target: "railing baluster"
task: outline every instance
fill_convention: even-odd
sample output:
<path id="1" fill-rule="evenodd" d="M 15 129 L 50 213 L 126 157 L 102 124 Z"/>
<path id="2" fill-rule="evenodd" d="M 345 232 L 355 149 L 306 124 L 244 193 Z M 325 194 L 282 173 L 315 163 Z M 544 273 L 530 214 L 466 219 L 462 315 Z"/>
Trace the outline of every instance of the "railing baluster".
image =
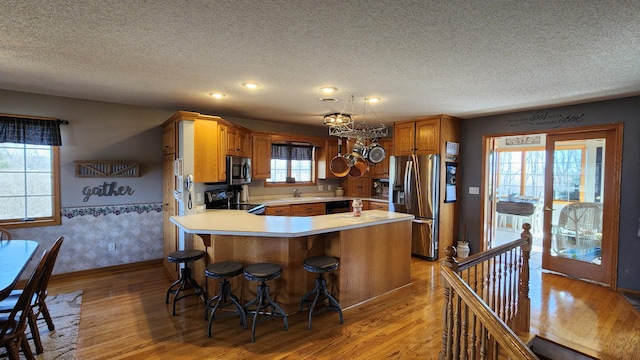
<path id="1" fill-rule="evenodd" d="M 446 275 L 443 279 L 444 306 L 443 313 L 442 349 L 439 355 L 439 360 L 468 359 L 501 359 L 516 356 L 531 359 L 535 357 L 509 328 L 519 332 L 529 332 L 530 301 L 528 297 L 529 287 L 529 261 L 532 239 L 529 224 L 524 224 L 520 239 L 462 259 L 458 262 L 455 256 L 455 248 L 451 246 L 445 250 L 446 257 L 443 261 L 441 269 L 445 270 Z M 479 303 L 485 310 L 478 310 Z M 499 334 L 499 341 L 493 334 Z"/>

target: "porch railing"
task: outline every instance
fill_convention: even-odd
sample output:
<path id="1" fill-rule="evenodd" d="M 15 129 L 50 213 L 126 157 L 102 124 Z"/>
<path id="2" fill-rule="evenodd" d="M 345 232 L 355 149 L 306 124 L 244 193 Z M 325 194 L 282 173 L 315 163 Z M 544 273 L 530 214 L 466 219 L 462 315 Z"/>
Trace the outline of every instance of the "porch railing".
<path id="1" fill-rule="evenodd" d="M 532 240 L 529 223 L 525 223 L 520 239 L 508 243 L 471 256 L 458 262 L 455 256 L 455 248 L 450 247 L 445 251 L 446 257 L 441 263 L 441 272 L 444 290 L 442 349 L 439 355 L 439 359 L 538 359 L 516 333 L 528 333 L 530 325 L 529 274 L 529 262 Z"/>

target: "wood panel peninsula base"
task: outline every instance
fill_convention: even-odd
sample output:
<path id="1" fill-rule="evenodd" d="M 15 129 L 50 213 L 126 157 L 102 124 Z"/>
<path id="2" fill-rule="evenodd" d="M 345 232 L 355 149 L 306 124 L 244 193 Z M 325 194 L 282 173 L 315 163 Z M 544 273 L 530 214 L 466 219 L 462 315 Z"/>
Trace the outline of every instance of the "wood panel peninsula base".
<path id="1" fill-rule="evenodd" d="M 272 297 L 290 314 L 297 312 L 301 297 L 314 287 L 315 274 L 304 271 L 302 264 L 306 257 L 326 254 L 340 259 L 340 266 L 335 272 L 326 274 L 329 291 L 337 298 L 343 309 L 356 305 L 410 283 L 411 241 L 411 222 L 412 216 L 378 210 L 363 211 L 361 218 L 355 218 L 349 213 L 308 217 L 258 216 L 231 210 L 216 210 L 201 214 L 171 217 L 171 221 L 186 233 L 197 234 L 203 241 L 194 241 L 194 248 L 205 250 L 208 255 L 205 263 L 201 261 L 194 265 L 194 275 L 200 284 L 207 282 L 206 287 L 209 298 L 218 292 L 218 281 L 204 278 L 204 266 L 215 262 L 234 260 L 247 265 L 260 262 L 274 262 L 284 267 L 281 278 L 269 282 Z M 242 276 L 231 279 L 233 293 L 240 297 L 243 303 L 255 297 L 258 283 L 245 280 Z"/>

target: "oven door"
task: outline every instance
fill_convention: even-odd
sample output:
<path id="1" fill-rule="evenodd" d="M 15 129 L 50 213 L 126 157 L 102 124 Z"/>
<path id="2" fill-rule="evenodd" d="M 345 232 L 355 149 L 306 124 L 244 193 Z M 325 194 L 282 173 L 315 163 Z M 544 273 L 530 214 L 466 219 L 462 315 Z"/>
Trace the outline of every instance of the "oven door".
<path id="1" fill-rule="evenodd" d="M 251 181 L 251 159 L 249 158 L 234 156 L 227 156 L 227 183 L 230 185 L 238 185 L 249 184 Z"/>

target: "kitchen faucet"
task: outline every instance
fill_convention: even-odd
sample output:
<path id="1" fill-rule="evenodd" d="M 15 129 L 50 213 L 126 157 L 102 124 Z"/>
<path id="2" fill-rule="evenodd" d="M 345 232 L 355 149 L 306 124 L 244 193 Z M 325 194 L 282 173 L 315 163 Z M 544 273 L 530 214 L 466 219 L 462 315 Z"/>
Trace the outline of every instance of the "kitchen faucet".
<path id="1" fill-rule="evenodd" d="M 300 191 L 297 187 L 295 190 L 294 188 L 294 197 L 300 197 L 301 195 Z"/>

